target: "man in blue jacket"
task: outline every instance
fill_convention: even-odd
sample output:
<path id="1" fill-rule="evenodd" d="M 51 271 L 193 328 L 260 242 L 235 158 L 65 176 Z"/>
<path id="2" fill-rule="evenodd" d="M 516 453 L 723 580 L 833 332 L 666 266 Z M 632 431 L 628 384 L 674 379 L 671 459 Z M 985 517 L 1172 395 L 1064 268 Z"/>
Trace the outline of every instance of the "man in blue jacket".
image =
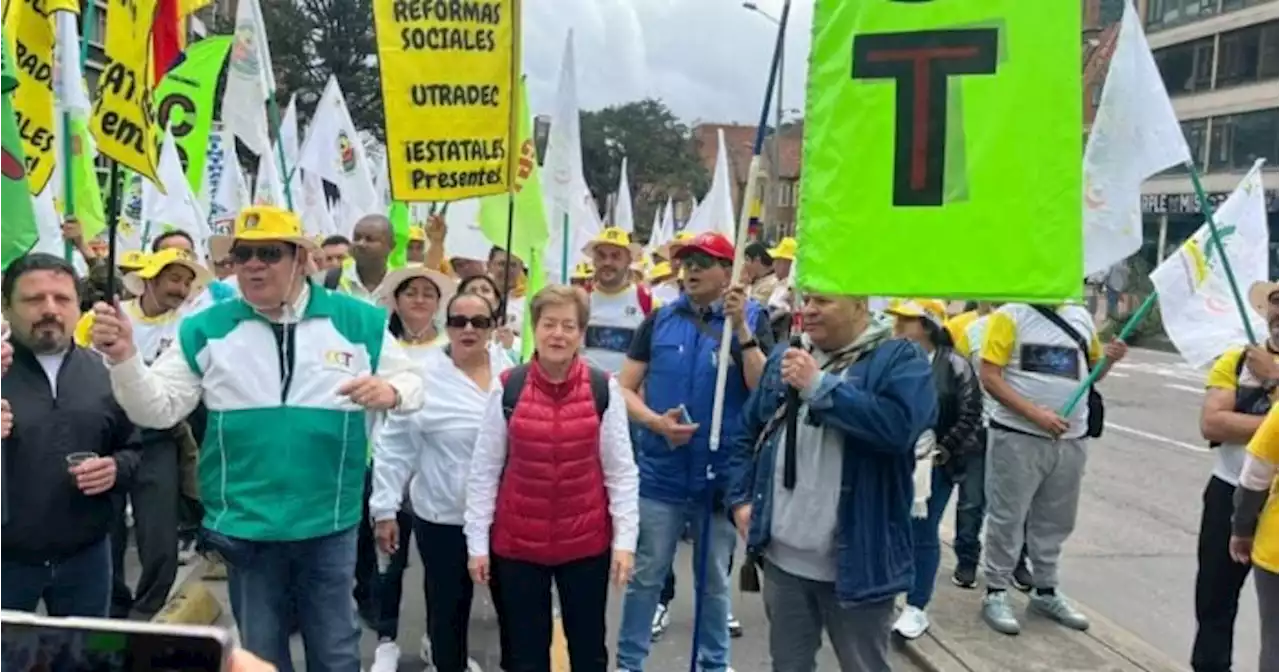
<path id="1" fill-rule="evenodd" d="M 743 430 L 735 435 L 729 504 L 740 533 L 747 539 L 748 554 L 764 566 L 763 596 L 770 621 L 770 649 L 774 672 L 812 671 L 825 629 L 843 671 L 886 672 L 894 596 L 913 585 L 911 518 L 916 440 L 936 421 L 937 401 L 929 362 L 917 345 L 893 338 L 888 324 L 870 318 L 865 298 L 809 294 L 803 302 L 804 348 L 779 346 L 769 358 L 762 379 L 742 414 Z M 799 391 L 798 421 L 793 450 L 786 449 L 786 398 L 788 390 Z"/>
<path id="2" fill-rule="evenodd" d="M 632 421 L 637 425 L 636 449 L 640 475 L 640 526 L 634 574 L 628 586 L 618 644 L 617 668 L 628 671 L 641 671 L 650 648 L 653 617 L 685 525 L 691 528 L 697 558 L 706 541 L 707 559 L 697 590 L 704 601 L 698 625 L 698 667 L 709 672 L 723 672 L 729 663 L 729 563 L 735 543 L 734 532 L 723 504 L 729 481 L 728 453 L 746 399 L 759 380 L 772 339 L 766 313 L 759 304 L 747 298 L 741 286 L 730 288 L 734 246 L 720 234 L 704 233 L 684 244 L 676 254 L 683 268 L 684 293 L 674 302 L 654 310 L 637 330 L 618 377 Z M 717 375 L 719 346 L 726 318 L 732 326 L 719 452 L 712 453 L 710 433 Z"/>

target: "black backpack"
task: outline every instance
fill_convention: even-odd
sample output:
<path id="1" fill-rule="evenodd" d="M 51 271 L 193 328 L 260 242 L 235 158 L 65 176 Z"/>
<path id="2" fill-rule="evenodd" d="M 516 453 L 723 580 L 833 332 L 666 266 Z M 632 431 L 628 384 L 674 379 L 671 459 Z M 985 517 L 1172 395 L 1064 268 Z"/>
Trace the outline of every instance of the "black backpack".
<path id="1" fill-rule="evenodd" d="M 525 385 L 529 368 L 529 364 L 521 364 L 510 370 L 503 384 L 502 403 L 505 420 L 510 421 Z M 609 405 L 609 374 L 592 366 L 588 366 L 590 387 L 595 404 L 597 417 L 602 419 Z"/>

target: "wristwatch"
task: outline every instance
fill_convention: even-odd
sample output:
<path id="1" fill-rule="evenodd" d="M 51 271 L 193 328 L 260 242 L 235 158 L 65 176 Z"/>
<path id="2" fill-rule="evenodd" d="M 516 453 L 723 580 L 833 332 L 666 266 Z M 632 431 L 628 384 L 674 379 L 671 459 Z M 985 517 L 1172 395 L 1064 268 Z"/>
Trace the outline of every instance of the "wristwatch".
<path id="1" fill-rule="evenodd" d="M 759 348 L 759 342 L 754 337 L 740 344 L 740 349 L 744 351 L 753 348 Z"/>

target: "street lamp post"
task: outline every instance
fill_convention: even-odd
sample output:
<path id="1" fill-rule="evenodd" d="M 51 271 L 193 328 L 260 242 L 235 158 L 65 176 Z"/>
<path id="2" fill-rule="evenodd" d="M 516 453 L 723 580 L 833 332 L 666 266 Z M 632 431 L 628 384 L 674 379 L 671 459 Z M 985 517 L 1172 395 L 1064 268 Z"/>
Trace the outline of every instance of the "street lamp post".
<path id="1" fill-rule="evenodd" d="M 770 151 L 769 188 L 765 191 L 766 209 L 765 215 L 766 220 L 762 229 L 766 239 L 771 238 L 771 233 L 776 233 L 779 229 L 778 215 L 780 190 L 780 136 L 783 119 L 783 106 L 785 45 L 779 54 L 777 78 L 777 88 L 775 100 L 775 124 Z M 763 10 L 755 2 L 747 1 L 742 3 L 743 8 L 758 14 L 778 26 L 779 20 Z M 745 204 L 748 208 L 751 204 Z"/>

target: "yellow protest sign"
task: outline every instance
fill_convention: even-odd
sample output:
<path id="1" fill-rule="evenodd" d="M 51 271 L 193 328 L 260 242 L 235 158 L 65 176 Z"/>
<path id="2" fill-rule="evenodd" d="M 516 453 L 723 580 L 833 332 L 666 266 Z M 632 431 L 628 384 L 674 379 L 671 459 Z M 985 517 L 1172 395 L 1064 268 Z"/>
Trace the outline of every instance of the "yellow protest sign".
<path id="1" fill-rule="evenodd" d="M 520 0 L 469 0 L 445 2 L 437 0 L 375 0 L 373 4 L 385 115 L 390 184 L 393 199 L 407 201 L 449 201 L 506 192 L 510 189 L 512 164 L 517 155 L 513 116 L 518 108 Z"/>
<path id="2" fill-rule="evenodd" d="M 98 80 L 98 96 L 94 103 L 91 130 L 100 152 L 158 184 L 156 173 L 158 147 L 150 63 L 151 33 L 157 0 L 110 0 L 104 41 L 106 65 Z"/>
<path id="3" fill-rule="evenodd" d="M 46 0 L 10 0 L 4 6 L 4 20 L 13 55 L 18 85 L 14 93 L 14 107 L 18 129 L 24 152 L 29 188 L 32 194 L 41 193 L 51 177 L 56 158 L 55 143 L 53 74 L 55 35 L 52 10 L 65 8 L 62 3 L 51 3 Z"/>

